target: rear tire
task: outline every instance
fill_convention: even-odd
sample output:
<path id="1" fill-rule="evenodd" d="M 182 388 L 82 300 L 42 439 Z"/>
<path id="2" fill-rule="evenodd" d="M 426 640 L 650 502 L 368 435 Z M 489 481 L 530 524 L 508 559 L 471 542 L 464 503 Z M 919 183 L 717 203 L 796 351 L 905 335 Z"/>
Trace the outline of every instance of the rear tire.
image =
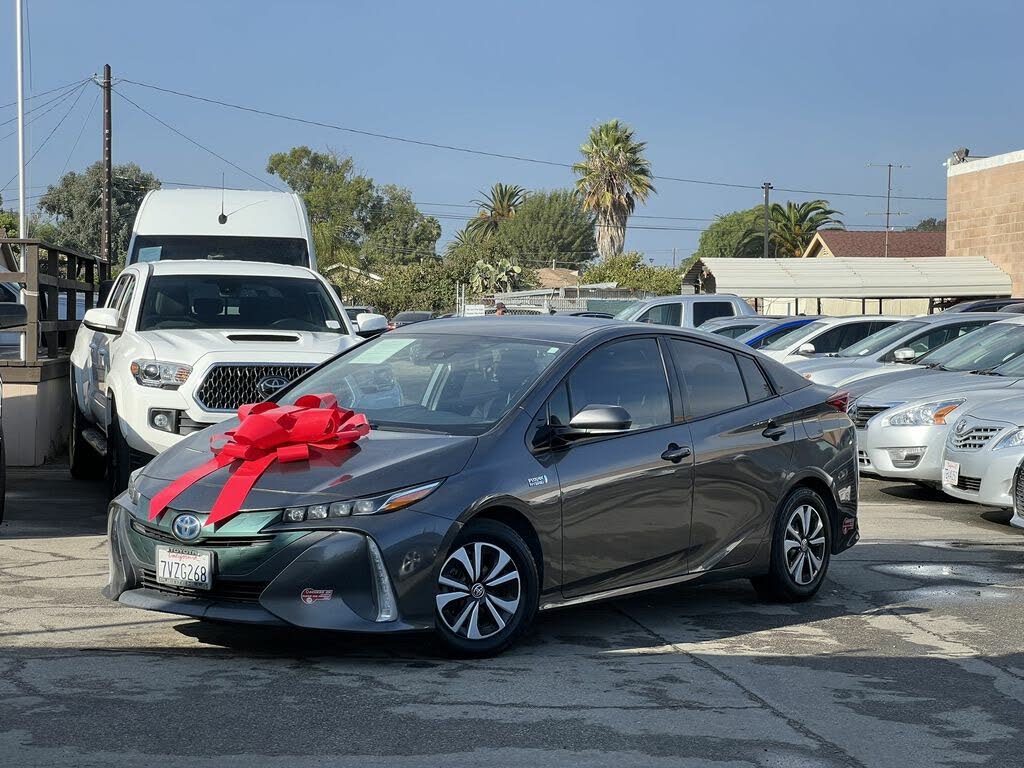
<path id="1" fill-rule="evenodd" d="M 129 446 L 121 431 L 115 402 L 111 398 L 110 413 L 110 422 L 107 435 L 107 477 L 110 499 L 114 498 L 126 490 L 127 488 L 131 471 Z"/>
<path id="2" fill-rule="evenodd" d="M 777 515 L 772 538 L 769 573 L 751 580 L 756 592 L 764 599 L 779 602 L 797 602 L 807 600 L 816 594 L 825 578 L 830 560 L 832 537 L 828 508 L 818 494 L 807 488 L 798 488 L 789 495 L 781 506 Z"/>
<path id="3" fill-rule="evenodd" d="M 517 641 L 530 625 L 536 613 L 539 600 L 539 584 L 538 569 L 528 545 L 514 530 L 497 521 L 481 520 L 469 524 L 459 535 L 445 559 L 439 575 L 435 600 L 435 625 L 437 634 L 449 654 L 464 657 L 485 657 L 500 653 Z"/>
<path id="4" fill-rule="evenodd" d="M 86 421 L 78 405 L 74 392 L 74 387 L 72 384 L 71 409 L 71 427 L 68 447 L 70 471 L 73 478 L 84 480 L 93 480 L 102 479 L 104 472 L 104 458 L 89 444 L 82 439 L 82 431 L 85 425 Z"/>

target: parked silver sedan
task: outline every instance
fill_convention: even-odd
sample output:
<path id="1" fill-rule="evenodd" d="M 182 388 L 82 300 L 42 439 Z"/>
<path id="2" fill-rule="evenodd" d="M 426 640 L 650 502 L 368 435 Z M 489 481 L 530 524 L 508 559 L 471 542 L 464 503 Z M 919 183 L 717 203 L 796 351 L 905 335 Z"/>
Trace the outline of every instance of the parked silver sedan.
<path id="1" fill-rule="evenodd" d="M 889 365 L 906 364 L 949 342 L 1006 317 L 998 313 L 954 313 L 919 316 L 887 327 L 840 351 L 835 356 L 792 362 L 789 366 L 814 383 L 833 385 L 865 371 Z"/>
<path id="2" fill-rule="evenodd" d="M 943 456 L 942 475 L 942 488 L 945 493 L 957 498 L 989 506 L 1008 508 L 1014 505 L 1014 491 L 1021 463 L 1024 458 L 1024 400 L 1017 391 L 1012 397 L 996 400 L 972 409 L 955 422 L 947 437 Z M 1024 528 L 1024 519 L 1017 516 L 1010 523 Z"/>

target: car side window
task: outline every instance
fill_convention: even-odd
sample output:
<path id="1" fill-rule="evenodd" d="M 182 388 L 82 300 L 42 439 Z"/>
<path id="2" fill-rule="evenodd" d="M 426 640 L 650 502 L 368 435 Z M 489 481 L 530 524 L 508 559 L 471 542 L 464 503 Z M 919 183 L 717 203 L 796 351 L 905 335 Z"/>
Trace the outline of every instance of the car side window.
<path id="1" fill-rule="evenodd" d="M 741 355 L 736 355 L 743 381 L 746 389 L 749 402 L 754 403 L 771 398 L 774 393 L 764 374 L 757 363 L 751 358 Z"/>
<path id="2" fill-rule="evenodd" d="M 121 297 L 126 286 L 130 278 L 130 275 L 124 275 L 117 280 L 107 298 L 107 301 L 105 305 L 106 308 L 117 308 Z"/>
<path id="3" fill-rule="evenodd" d="M 667 304 L 663 304 L 652 307 L 638 317 L 636 321 L 641 322 L 666 325 L 677 326 L 681 326 L 682 310 L 682 306 L 678 303 L 671 303 Z"/>
<path id="4" fill-rule="evenodd" d="M 118 303 L 115 305 L 118 311 L 119 321 L 123 325 L 126 319 L 134 292 L 136 282 L 134 276 L 128 276 L 124 289 Z"/>
<path id="5" fill-rule="evenodd" d="M 859 341 L 872 333 L 873 322 L 852 322 L 835 326 L 808 340 L 815 348 L 815 353 L 820 354 L 837 352 L 846 347 Z"/>
<path id="6" fill-rule="evenodd" d="M 735 354 L 727 350 L 679 339 L 672 339 L 669 343 L 672 350 L 672 358 L 682 384 L 684 395 L 684 408 L 688 418 L 698 418 L 744 406 L 749 402 L 747 391 Z"/>
<path id="7" fill-rule="evenodd" d="M 589 405 L 608 405 L 621 406 L 628 411 L 632 420 L 631 431 L 672 424 L 671 402 L 666 374 L 658 343 L 654 338 L 640 338 L 608 343 L 589 353 L 568 376 L 568 388 L 572 414 L 576 414 Z"/>
<path id="8" fill-rule="evenodd" d="M 695 327 L 698 327 L 708 320 L 719 317 L 728 316 L 733 316 L 735 313 L 733 304 L 729 302 L 717 301 L 698 301 L 693 303 L 693 323 Z"/>
<path id="9" fill-rule="evenodd" d="M 571 419 L 571 413 L 567 385 L 563 382 L 555 391 L 548 400 L 547 409 L 547 424 L 550 426 L 567 426 Z"/>

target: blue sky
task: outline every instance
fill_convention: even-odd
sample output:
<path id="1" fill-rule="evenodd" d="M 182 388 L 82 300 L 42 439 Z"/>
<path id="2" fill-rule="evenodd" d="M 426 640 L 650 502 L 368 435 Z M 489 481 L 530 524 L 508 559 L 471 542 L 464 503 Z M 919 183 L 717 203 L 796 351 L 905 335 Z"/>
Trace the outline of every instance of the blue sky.
<path id="1" fill-rule="evenodd" d="M 894 173 L 897 195 L 944 196 L 944 159 L 953 148 L 966 144 L 974 154 L 993 154 L 1023 148 L 1024 101 L 1017 97 L 1024 58 L 1019 41 L 1024 5 L 1016 2 L 738 2 L 515 2 L 249 2 L 27 0 L 31 42 L 31 94 L 86 77 L 110 62 L 117 76 L 358 129 L 561 162 L 573 162 L 591 124 L 616 116 L 634 126 L 658 175 L 814 190 L 885 193 L 884 169 L 866 167 L 869 162 L 900 162 L 911 167 Z M 497 180 L 536 189 L 570 185 L 569 170 L 408 145 L 245 114 L 122 83 L 124 95 L 261 179 L 268 154 L 300 144 L 352 154 L 360 170 L 380 181 L 405 185 L 426 212 L 453 215 Z M 134 161 L 168 181 L 219 185 L 223 170 L 229 186 L 258 187 L 257 182 L 193 146 L 115 96 L 115 162 Z M 90 86 L 29 168 L 30 197 L 58 178 L 64 165 L 77 170 L 100 157 L 99 104 L 85 122 L 97 89 Z M 664 181 L 639 215 L 704 218 L 760 203 L 761 191 Z M 644 250 L 660 264 L 693 252 L 699 231 L 633 228 L 626 246 Z M 880 224 L 884 200 L 830 197 L 849 225 Z M 6 2 L 2 43 L 8 63 L 0 80 L 0 104 L 14 100 L 13 7 Z M 897 224 L 945 214 L 942 201 L 899 201 Z M 71 98 L 29 126 L 30 153 L 43 141 L 72 104 Z M 5 181 L 17 171 L 15 138 L 0 139 L 0 173 Z M 636 226 L 703 227 L 704 221 L 634 219 Z M 458 219 L 443 218 L 446 240 L 462 225 Z M 2 193 L 6 204 L 15 203 L 16 183 Z"/>

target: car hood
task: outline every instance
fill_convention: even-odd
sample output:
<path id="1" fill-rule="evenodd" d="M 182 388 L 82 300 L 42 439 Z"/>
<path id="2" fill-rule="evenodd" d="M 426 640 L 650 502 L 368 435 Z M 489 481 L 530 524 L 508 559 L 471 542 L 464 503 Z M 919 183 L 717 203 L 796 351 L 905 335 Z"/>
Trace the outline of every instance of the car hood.
<path id="1" fill-rule="evenodd" d="M 287 359 L 297 356 L 303 357 L 308 354 L 319 355 L 324 359 L 352 346 L 360 341 L 360 337 L 342 333 L 273 330 L 256 330 L 236 329 L 226 330 L 204 329 L 168 329 L 139 332 L 138 337 L 150 346 L 154 359 L 190 364 L 207 354 L 239 354 L 245 356 L 260 355 L 252 359 L 263 359 L 268 355 L 274 355 L 273 359 Z"/>
<path id="2" fill-rule="evenodd" d="M 936 372 L 931 375 L 885 385 L 872 390 L 863 396 L 862 402 L 876 404 L 899 403 L 928 398 L 956 395 L 970 391 L 993 389 L 1006 389 L 1022 379 L 998 376 L 990 376 L 957 372 Z"/>
<path id="3" fill-rule="evenodd" d="M 987 400 L 982 403 L 974 404 L 974 396 L 970 397 L 972 406 L 964 412 L 967 416 L 979 421 L 992 422 L 1002 422 L 1019 426 L 1024 424 L 1024 404 L 1018 391 L 1008 396 L 1008 391 L 1001 391 L 1003 397 Z"/>
<path id="4" fill-rule="evenodd" d="M 244 511 L 362 498 L 451 476 L 461 471 L 468 461 L 477 443 L 477 438 L 379 430 L 375 429 L 367 436 L 340 450 L 319 452 L 311 460 L 284 464 L 275 461 L 260 477 L 243 504 Z M 137 484 L 142 495 L 149 499 L 175 479 L 214 458 L 209 444 L 212 437 L 237 427 L 239 420 L 233 419 L 191 436 L 158 456 L 145 467 Z M 174 509 L 201 512 L 209 512 L 225 482 L 238 465 L 237 463 L 216 471 L 186 489 L 172 504 Z"/>

